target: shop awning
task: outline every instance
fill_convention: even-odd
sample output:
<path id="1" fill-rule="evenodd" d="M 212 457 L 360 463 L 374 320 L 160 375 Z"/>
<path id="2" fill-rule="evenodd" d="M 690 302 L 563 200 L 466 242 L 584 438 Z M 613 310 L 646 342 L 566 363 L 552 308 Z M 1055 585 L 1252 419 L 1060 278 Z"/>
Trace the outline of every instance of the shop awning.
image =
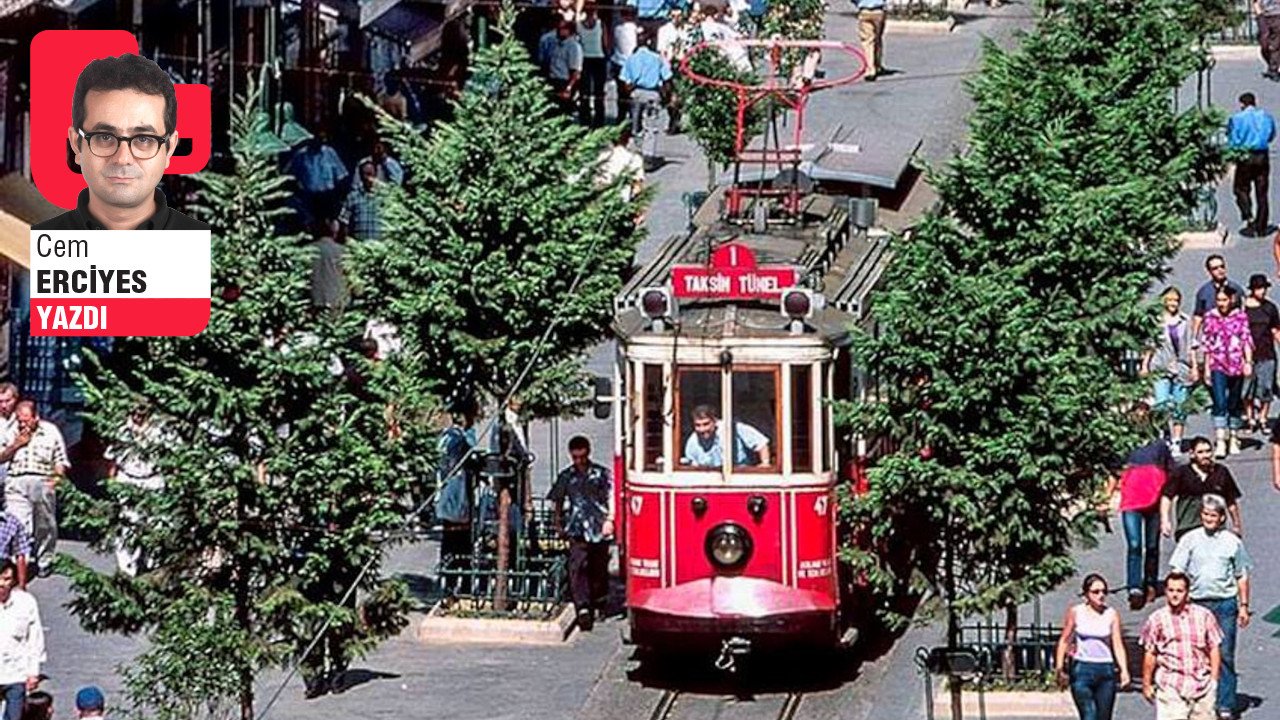
<path id="1" fill-rule="evenodd" d="M 29 180 L 18 173 L 12 173 L 0 178 L 0 254 L 26 268 L 30 268 L 30 228 L 32 224 L 42 222 L 62 213 L 63 209 L 47 201 Z"/>
<path id="2" fill-rule="evenodd" d="M 360 5 L 360 26 L 362 30 L 372 30 L 381 34 L 402 39 L 410 44 L 408 58 L 409 62 L 418 62 L 430 56 L 440 48 L 440 31 L 444 23 L 465 10 L 470 3 L 465 0 L 371 0 Z"/>

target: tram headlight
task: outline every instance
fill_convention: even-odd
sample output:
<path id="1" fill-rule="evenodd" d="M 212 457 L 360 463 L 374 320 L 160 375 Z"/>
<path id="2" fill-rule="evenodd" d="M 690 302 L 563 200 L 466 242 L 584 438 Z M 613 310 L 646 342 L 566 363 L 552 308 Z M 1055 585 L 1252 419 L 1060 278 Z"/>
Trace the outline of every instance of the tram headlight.
<path id="1" fill-rule="evenodd" d="M 745 564 L 751 553 L 752 545 L 750 537 L 746 530 L 739 526 L 731 523 L 725 523 L 712 529 L 708 535 L 706 545 L 707 555 L 713 565 L 723 568 L 734 568 Z"/>
<path id="2" fill-rule="evenodd" d="M 638 305 L 643 315 L 651 320 L 660 320 L 666 318 L 674 318 L 676 311 L 676 306 L 674 296 L 670 289 L 666 287 L 649 287 L 641 290 L 638 295 Z"/>

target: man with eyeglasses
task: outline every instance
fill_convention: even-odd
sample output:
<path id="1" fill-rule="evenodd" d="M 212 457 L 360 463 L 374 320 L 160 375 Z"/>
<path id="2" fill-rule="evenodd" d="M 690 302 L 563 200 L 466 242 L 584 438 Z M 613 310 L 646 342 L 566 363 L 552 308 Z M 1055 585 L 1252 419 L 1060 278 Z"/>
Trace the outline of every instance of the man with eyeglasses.
<path id="1" fill-rule="evenodd" d="M 1205 315 L 1214 309 L 1218 291 L 1224 287 L 1234 289 L 1234 298 L 1243 298 L 1246 294 L 1241 286 L 1228 278 L 1227 264 L 1222 255 L 1214 253 L 1208 256 L 1205 261 L 1205 267 L 1210 279 L 1196 291 L 1192 320 L 1192 337 L 1199 343 L 1200 331 Z"/>
<path id="2" fill-rule="evenodd" d="M 73 96 L 72 123 L 67 136 L 88 187 L 79 194 L 76 208 L 32 227 L 36 230 L 209 230 L 210 226 L 170 208 L 163 192 L 157 186 L 177 146 L 177 102 L 172 80 L 152 61 L 132 54 L 94 60 L 80 73 Z"/>

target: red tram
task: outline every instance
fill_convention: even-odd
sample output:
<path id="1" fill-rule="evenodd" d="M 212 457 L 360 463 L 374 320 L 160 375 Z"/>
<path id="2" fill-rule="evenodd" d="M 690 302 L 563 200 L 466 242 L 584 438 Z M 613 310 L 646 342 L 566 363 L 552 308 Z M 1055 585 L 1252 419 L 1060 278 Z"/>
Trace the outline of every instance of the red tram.
<path id="1" fill-rule="evenodd" d="M 705 204 L 693 232 L 669 239 L 652 263 L 631 280 L 617 301 L 615 327 L 619 341 L 615 419 L 618 535 L 632 642 L 653 649 L 720 647 L 722 654 L 773 645 L 837 646 L 852 641 L 846 578 L 838 560 L 836 484 L 858 481 L 859 449 L 836 436 L 829 400 L 867 392 L 866 384 L 848 359 L 852 327 L 869 323 L 866 300 L 887 261 L 887 239 L 866 233 L 865 201 L 811 195 L 803 198 L 790 222 L 755 232 L 716 217 L 720 193 Z M 864 217 L 862 228 L 851 221 L 851 212 Z"/>

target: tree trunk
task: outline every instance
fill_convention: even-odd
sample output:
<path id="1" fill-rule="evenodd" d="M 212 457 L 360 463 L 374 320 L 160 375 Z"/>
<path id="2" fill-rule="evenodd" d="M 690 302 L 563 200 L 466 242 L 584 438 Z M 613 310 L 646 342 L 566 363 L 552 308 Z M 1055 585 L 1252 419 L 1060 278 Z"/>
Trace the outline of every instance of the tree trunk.
<path id="1" fill-rule="evenodd" d="M 509 482 L 502 482 L 499 492 L 497 551 L 497 572 L 495 582 L 494 609 L 500 612 L 507 610 L 508 578 L 508 571 L 510 562 L 509 521 L 512 500 Z"/>
<path id="2" fill-rule="evenodd" d="M 1018 609 L 1016 604 L 1010 603 L 1005 609 L 1004 647 L 1001 660 L 1003 677 L 1008 682 L 1012 682 L 1015 678 L 1017 672 L 1015 650 L 1014 645 L 1017 639 Z"/>
<path id="3" fill-rule="evenodd" d="M 944 545 L 945 559 L 944 563 L 945 583 L 944 589 L 947 603 L 947 645 L 950 650 L 958 649 L 960 642 L 960 634 L 959 618 L 955 610 L 956 589 L 952 530 L 950 514 L 944 527 Z M 947 676 L 950 695 L 952 720 L 963 720 L 962 683 L 958 675 L 951 673 Z"/>
<path id="4" fill-rule="evenodd" d="M 234 608 L 236 624 L 244 637 L 253 637 L 249 576 L 244 557 L 237 553 L 234 565 Z M 241 720 L 254 720 L 254 679 L 253 672 L 247 661 L 242 658 L 239 664 L 239 691 Z M 244 528 L 245 518 L 244 512 L 245 502 L 243 494 L 247 491 L 241 488 L 241 498 L 237 501 L 236 512 L 238 525 Z M 258 477 L 265 476 L 265 462 L 258 462 L 256 469 Z"/>

